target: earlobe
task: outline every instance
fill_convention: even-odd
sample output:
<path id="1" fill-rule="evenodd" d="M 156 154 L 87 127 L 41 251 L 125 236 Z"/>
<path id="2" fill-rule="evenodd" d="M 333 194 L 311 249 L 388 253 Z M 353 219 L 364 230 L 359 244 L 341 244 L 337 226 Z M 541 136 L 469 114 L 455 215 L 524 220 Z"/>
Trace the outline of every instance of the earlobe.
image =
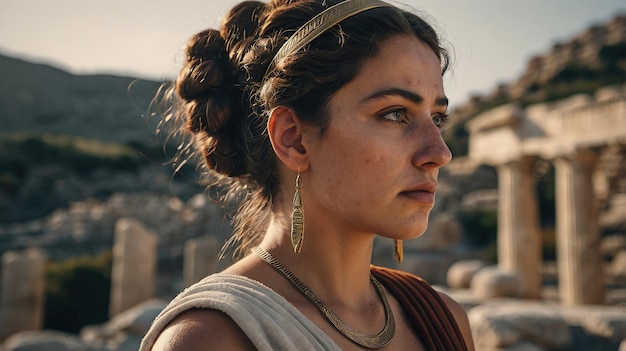
<path id="1" fill-rule="evenodd" d="M 284 106 L 280 106 L 273 109 L 268 120 L 268 133 L 273 149 L 277 156 L 286 166 L 295 171 L 299 169 L 304 170 L 308 165 L 308 156 L 306 150 L 302 142 L 302 129 L 296 113 L 293 109 Z"/>

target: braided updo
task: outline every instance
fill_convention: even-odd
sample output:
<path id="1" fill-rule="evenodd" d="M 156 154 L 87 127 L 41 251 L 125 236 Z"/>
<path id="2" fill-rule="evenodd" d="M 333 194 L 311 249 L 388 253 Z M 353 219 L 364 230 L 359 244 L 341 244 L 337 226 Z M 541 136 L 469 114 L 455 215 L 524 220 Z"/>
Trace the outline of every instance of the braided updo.
<path id="1" fill-rule="evenodd" d="M 173 133 L 188 136 L 181 149 L 200 155 L 212 185 L 227 190 L 225 201 L 236 198 L 241 204 L 235 218 L 235 231 L 231 243 L 239 242 L 238 254 L 245 253 L 250 246 L 255 245 L 266 229 L 272 198 L 278 188 L 277 162 L 266 131 L 268 111 L 277 106 L 288 106 L 294 110 L 303 123 L 318 127 L 322 135 L 329 121 L 325 112 L 328 102 L 337 90 L 355 77 L 364 61 L 375 55 L 381 42 L 389 37 L 400 34 L 413 34 L 427 44 L 441 59 L 442 73 L 446 71 L 449 60 L 446 50 L 441 47 L 438 36 L 431 26 L 415 14 L 393 7 L 384 7 L 368 10 L 343 21 L 310 43 L 307 47 L 276 62 L 274 68 L 267 72 L 270 63 L 282 44 L 302 25 L 326 8 L 343 0 L 272 0 L 268 3 L 256 1 L 245 1 L 232 8 L 223 21 L 220 30 L 207 29 L 190 38 L 186 48 L 186 62 L 175 82 L 168 90 L 170 108 L 165 117 L 165 122 L 172 122 Z"/>

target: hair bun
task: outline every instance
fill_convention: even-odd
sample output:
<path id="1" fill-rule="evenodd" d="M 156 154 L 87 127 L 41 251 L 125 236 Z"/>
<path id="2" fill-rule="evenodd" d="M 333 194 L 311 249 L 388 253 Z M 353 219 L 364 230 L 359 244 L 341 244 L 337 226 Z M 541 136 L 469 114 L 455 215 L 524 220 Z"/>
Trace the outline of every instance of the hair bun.
<path id="1" fill-rule="evenodd" d="M 185 66 L 181 71 L 177 80 L 177 91 L 180 97 L 186 101 L 191 101 L 197 99 L 205 98 L 212 88 L 228 86 L 232 80 L 232 70 L 230 67 L 224 45 L 224 41 L 216 30 L 207 30 L 197 34 L 191 38 L 187 46 L 186 52 L 187 56 L 187 62 Z"/>
<path id="2" fill-rule="evenodd" d="M 221 31 L 221 35 L 226 42 L 226 50 L 230 52 L 232 48 L 245 39 L 254 36 L 259 26 L 259 16 L 264 12 L 266 5 L 265 3 L 258 1 L 245 1 L 240 3 L 231 9 L 222 22 Z"/>
<path id="3" fill-rule="evenodd" d="M 218 30 L 208 29 L 197 34 L 190 39 L 186 47 L 187 63 L 180 73 L 176 81 L 176 92 L 183 101 L 186 121 L 185 129 L 194 134 L 206 163 L 209 168 L 219 173 L 229 176 L 238 176 L 245 173 L 245 167 L 240 147 L 240 135 L 241 113 L 234 102 L 241 100 L 241 89 L 237 89 L 233 83 L 233 69 L 230 64 L 225 47 L 225 43 Z"/>
<path id="4" fill-rule="evenodd" d="M 218 57 L 226 57 L 226 52 L 224 39 L 220 35 L 219 31 L 212 29 L 208 29 L 194 35 L 188 42 L 186 48 L 187 60 L 191 61 L 195 59 L 212 59 Z"/>

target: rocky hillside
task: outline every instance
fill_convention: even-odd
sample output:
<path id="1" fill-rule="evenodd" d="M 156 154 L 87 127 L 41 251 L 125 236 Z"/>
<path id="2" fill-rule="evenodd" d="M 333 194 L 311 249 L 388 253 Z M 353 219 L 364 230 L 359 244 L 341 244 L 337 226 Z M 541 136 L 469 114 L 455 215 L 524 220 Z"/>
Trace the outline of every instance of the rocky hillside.
<path id="1" fill-rule="evenodd" d="M 0 55 L 0 117 L 2 124 L 0 131 L 0 227 L 45 218 L 58 209 L 69 209 L 71 203 L 91 199 L 106 201 L 114 193 L 139 193 L 174 194 L 186 200 L 202 190 L 196 185 L 195 172 L 174 176 L 163 152 L 163 140 L 155 136 L 153 121 L 144 117 L 161 82 L 106 75 L 77 76 L 47 65 L 35 64 Z M 495 187 L 494 170 L 489 170 L 490 177 L 479 176 L 474 168 L 463 172 L 463 157 L 467 152 L 467 134 L 464 123 L 481 112 L 503 103 L 515 101 L 525 104 L 562 98 L 579 93 L 592 93 L 599 87 L 626 82 L 626 15 L 621 15 L 604 24 L 592 27 L 566 42 L 555 44 L 550 52 L 530 60 L 526 71 L 516 81 L 495 88 L 492 93 L 472 98 L 469 102 L 453 111 L 453 123 L 446 136 L 457 160 L 442 173 L 442 183 L 456 184 L 449 193 L 454 194 L 443 208 L 450 210 L 470 193 Z M 473 183 L 480 178 L 480 184 Z"/>
<path id="2" fill-rule="evenodd" d="M 48 259 L 55 260 L 84 255 L 95 255 L 111 249 L 115 220 L 125 216 L 135 217 L 157 232 L 162 244 L 158 255 L 166 261 L 171 257 L 179 257 L 184 239 L 208 233 L 225 236 L 228 231 L 222 211 L 202 195 L 203 189 L 197 184 L 198 178 L 193 166 L 174 174 L 170 159 L 175 153 L 172 145 L 166 145 L 163 137 L 156 135 L 154 123 L 144 117 L 161 82 L 136 80 L 132 78 L 106 75 L 79 76 L 48 66 L 0 56 L 0 117 L 2 124 L 0 131 L 0 254 L 10 250 L 22 250 L 29 247 L 45 247 Z"/>
<path id="3" fill-rule="evenodd" d="M 534 57 L 528 61 L 526 69 L 516 81 L 496 86 L 489 94 L 472 96 L 466 104 L 453 111 L 452 125 L 447 136 L 455 155 L 467 155 L 467 133 L 464 129 L 465 122 L 484 111 L 515 100 L 523 105 L 559 100 L 579 93 L 592 94 L 598 89 L 610 85 L 626 83 L 626 14 L 616 16 L 607 23 L 593 26 L 575 36 L 566 42 L 556 43 L 548 53 Z"/>
<path id="4" fill-rule="evenodd" d="M 37 134 L 42 133 L 74 135 L 92 139 L 121 142 L 144 141 L 154 134 L 143 117 L 153 96 L 160 83 L 153 81 L 138 80 L 131 78 L 106 75 L 77 76 L 47 65 L 35 64 L 0 55 L 0 117 L 2 121 L 1 135 L 25 132 Z"/>
<path id="5" fill-rule="evenodd" d="M 161 82 L 136 80 L 132 78 L 106 75 L 77 76 L 46 65 L 36 64 L 0 55 L 0 117 L 2 124 L 0 131 L 0 224 L 24 222 L 45 217 L 56 209 L 68 207 L 70 203 L 91 198 L 105 200 L 115 192 L 132 193 L 139 192 L 172 193 L 187 199 L 199 190 L 194 176 L 174 176 L 167 159 L 175 153 L 155 133 L 154 122 L 144 117 Z"/>

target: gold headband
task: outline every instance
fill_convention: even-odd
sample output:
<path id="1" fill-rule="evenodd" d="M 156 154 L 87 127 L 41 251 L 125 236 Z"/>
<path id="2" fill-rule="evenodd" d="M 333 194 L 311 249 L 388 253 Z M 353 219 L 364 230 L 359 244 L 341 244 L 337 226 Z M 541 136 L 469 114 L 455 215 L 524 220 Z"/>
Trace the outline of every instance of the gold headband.
<path id="1" fill-rule="evenodd" d="M 283 58 L 296 52 L 328 30 L 337 24 L 350 17 L 370 9 L 381 7 L 390 7 L 391 5 L 379 0 L 347 0 L 328 8 L 317 15 L 303 25 L 284 43 L 272 60 L 266 72 L 266 76 L 275 66 L 278 61 Z"/>

